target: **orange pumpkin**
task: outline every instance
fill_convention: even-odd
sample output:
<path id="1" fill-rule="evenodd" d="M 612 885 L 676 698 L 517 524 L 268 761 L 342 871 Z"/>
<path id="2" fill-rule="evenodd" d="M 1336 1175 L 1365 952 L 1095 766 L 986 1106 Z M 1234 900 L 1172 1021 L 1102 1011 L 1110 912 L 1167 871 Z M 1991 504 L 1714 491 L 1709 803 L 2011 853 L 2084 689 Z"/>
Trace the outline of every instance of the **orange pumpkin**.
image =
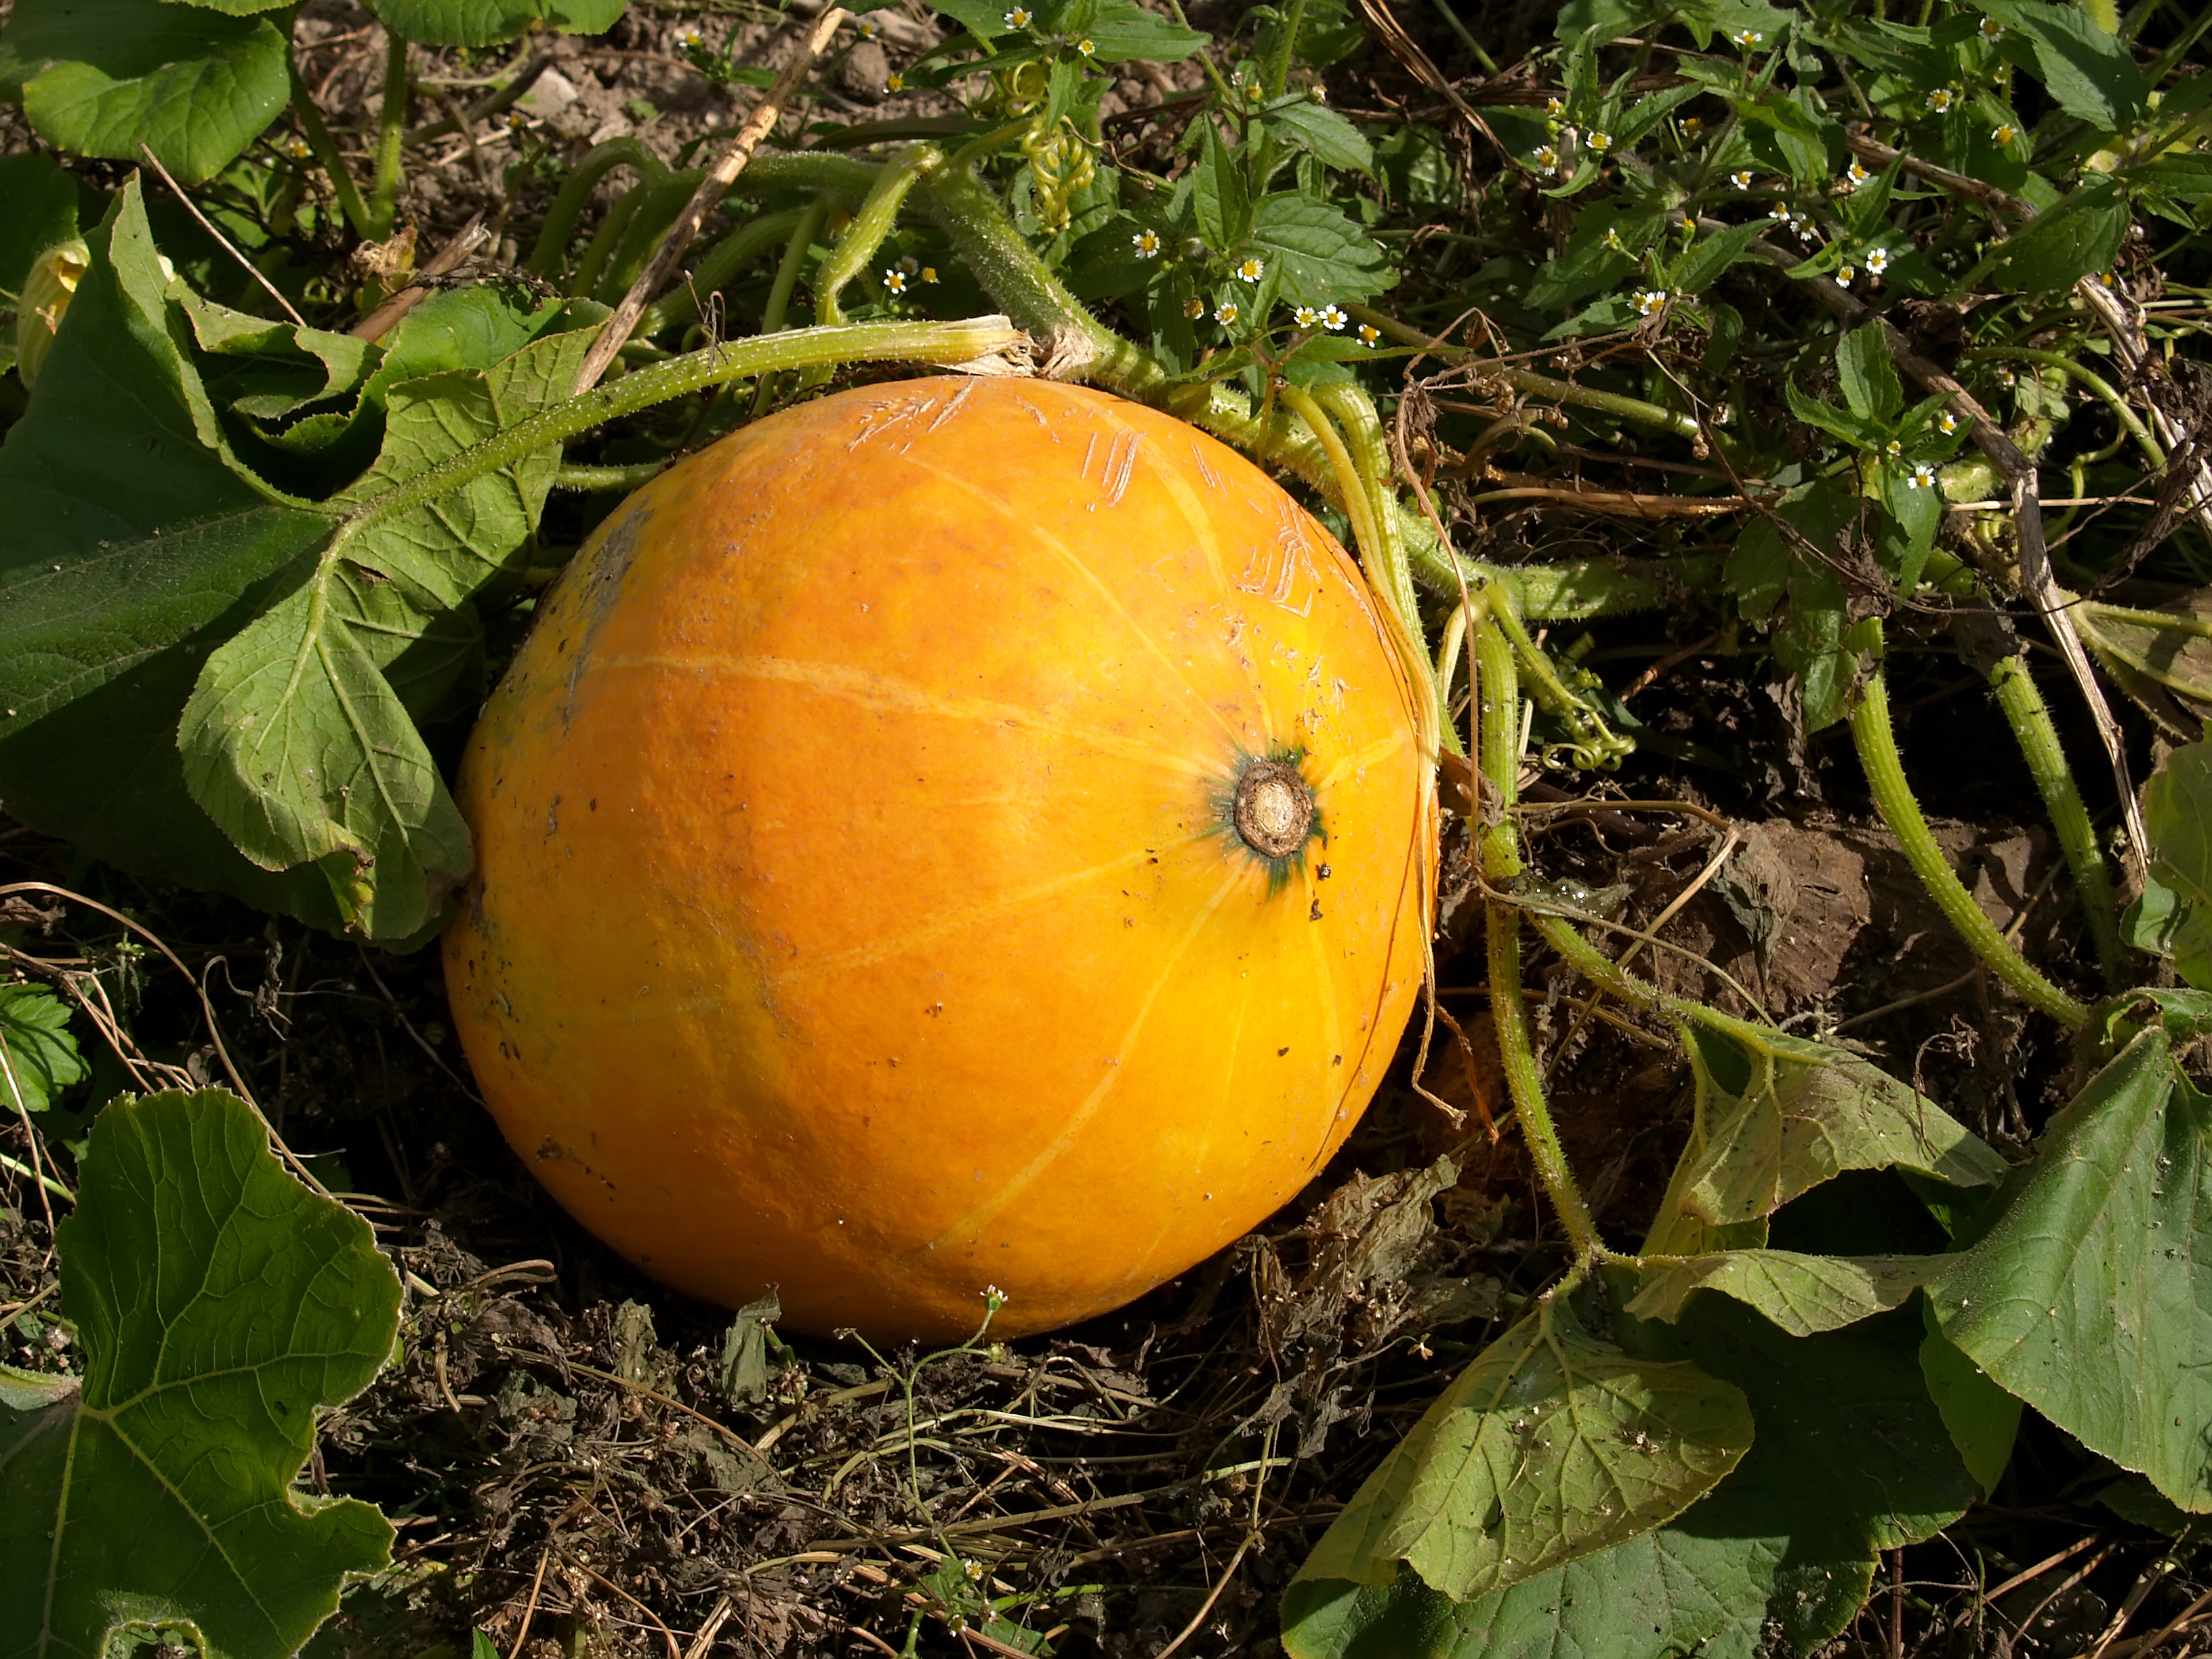
<path id="1" fill-rule="evenodd" d="M 460 775 L 479 865 L 444 945 L 453 1013 L 484 1097 L 515 1151 L 573 1215 L 648 1273 L 699 1297 L 739 1306 L 776 1285 L 790 1328 L 941 1340 L 972 1333 L 992 1285 L 1009 1297 L 994 1331 L 1026 1334 L 1114 1309 L 1230 1243 L 1297 1192 L 1345 1138 L 1387 1068 L 1423 975 L 1435 821 L 1407 677 L 1358 569 L 1319 525 L 1245 459 L 1184 422 L 1093 391 L 1043 382 L 941 378 L 844 392 L 763 420 L 670 471 L 627 501 L 574 561 L 483 714 Z"/>

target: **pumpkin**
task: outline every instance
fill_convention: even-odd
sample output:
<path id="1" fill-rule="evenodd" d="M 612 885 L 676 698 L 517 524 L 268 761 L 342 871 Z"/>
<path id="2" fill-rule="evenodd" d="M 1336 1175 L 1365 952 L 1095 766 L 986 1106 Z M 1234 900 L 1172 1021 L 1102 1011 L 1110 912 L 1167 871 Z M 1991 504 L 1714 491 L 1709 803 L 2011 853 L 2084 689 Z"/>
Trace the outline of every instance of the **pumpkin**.
<path id="1" fill-rule="evenodd" d="M 1252 464 L 1186 423 L 1093 391 L 1050 383 L 946 377 L 843 392 L 762 420 L 670 470 L 620 507 L 563 574 L 481 718 L 459 777 L 478 860 L 443 947 L 454 1018 L 485 1100 L 514 1150 L 569 1212 L 649 1274 L 693 1296 L 738 1307 L 775 1288 L 788 1328 L 945 1340 L 973 1333 L 994 1285 L 1007 1298 L 994 1331 L 1023 1334 L 1113 1310 L 1231 1243 L 1297 1192 L 1345 1139 L 1390 1061 L 1425 971 L 1435 811 L 1407 675 L 1360 571 L 1325 531 Z"/>

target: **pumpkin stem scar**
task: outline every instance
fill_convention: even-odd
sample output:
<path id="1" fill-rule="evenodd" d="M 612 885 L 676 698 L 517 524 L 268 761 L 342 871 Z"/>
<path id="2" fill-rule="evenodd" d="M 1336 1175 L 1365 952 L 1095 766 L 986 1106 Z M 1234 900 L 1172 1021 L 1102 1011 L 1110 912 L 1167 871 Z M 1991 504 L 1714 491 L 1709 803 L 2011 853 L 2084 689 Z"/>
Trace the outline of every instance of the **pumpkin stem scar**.
<path id="1" fill-rule="evenodd" d="M 1315 813 L 1315 798 L 1295 763 L 1280 760 L 1257 760 L 1246 768 L 1237 786 L 1233 804 L 1233 820 L 1238 834 L 1249 848 L 1271 860 L 1285 858 L 1296 853 L 1306 842 Z"/>

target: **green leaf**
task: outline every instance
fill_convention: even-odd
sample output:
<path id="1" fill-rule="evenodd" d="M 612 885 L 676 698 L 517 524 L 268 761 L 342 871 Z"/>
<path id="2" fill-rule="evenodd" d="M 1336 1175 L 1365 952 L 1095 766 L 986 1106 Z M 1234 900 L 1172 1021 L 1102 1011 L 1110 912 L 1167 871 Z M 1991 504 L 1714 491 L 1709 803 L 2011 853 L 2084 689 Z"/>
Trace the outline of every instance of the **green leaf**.
<path id="1" fill-rule="evenodd" d="M 1943 511 L 1939 487 L 1918 483 L 1912 468 L 1902 460 L 1885 459 L 1875 471 L 1875 491 L 1883 510 L 1875 537 L 1878 551 L 1899 593 L 1911 593 L 1917 586 L 1941 525 Z"/>
<path id="2" fill-rule="evenodd" d="M 1783 1205 L 1844 1170 L 1901 1167 L 1959 1186 L 1990 1186 L 2003 1181 L 2008 1168 L 2002 1157 L 1929 1100 L 1848 1050 L 1715 1017 L 1711 1022 L 1678 1025 L 1696 1082 L 1695 1116 L 1691 1142 L 1684 1154 L 1681 1208 L 1710 1225 L 1726 1225 L 1770 1216 Z"/>
<path id="3" fill-rule="evenodd" d="M 1777 1651 L 1812 1651 L 1844 1626 L 1864 1600 L 1878 1552 L 1933 1535 L 1978 1495 L 1920 1384 L 1913 1358 L 1919 1327 L 1911 1314 L 1892 1314 L 1826 1334 L 1794 1340 L 1731 1302 L 1707 1297 L 1680 1328 L 1654 1328 L 1683 1358 L 1743 1389 L 1757 1436 L 1748 1455 L 1710 1494 L 1669 1523 L 1496 1593 L 1456 1602 L 1407 1572 L 1385 1585 L 1299 1577 L 1285 1594 L 1283 1643 L 1297 1659 L 1533 1659 L 1534 1656 L 1584 1656 L 1588 1659 L 1750 1659 Z"/>
<path id="4" fill-rule="evenodd" d="M 2212 745 L 2195 742 L 2172 750 L 2159 765 L 2145 790 L 2144 808 L 2150 865 L 2159 888 L 2185 905 L 2179 921 L 2164 932 L 2178 972 L 2187 983 L 2200 990 L 2212 991 Z"/>
<path id="5" fill-rule="evenodd" d="M 495 45 L 520 36 L 539 22 L 571 33 L 599 33 L 612 27 L 625 9 L 625 0 L 380 0 L 377 14 L 382 21 L 410 40 L 429 46 L 478 46 Z"/>
<path id="6" fill-rule="evenodd" d="M 212 1091 L 161 1094 L 109 1107 L 93 1124 L 75 1212 L 58 1228 L 63 1303 L 76 1325 L 87 1366 L 82 1379 L 22 1378 L 0 1394 L 0 1653 L 102 1655 L 129 1634 L 176 1633 L 226 1659 L 284 1659 L 335 1609 L 343 1582 L 387 1564 L 393 1530 L 373 1506 L 355 1499 L 317 1500 L 291 1489 L 312 1445 L 317 1413 L 359 1393 L 392 1351 L 400 1286 L 363 1222 L 334 1201 L 309 1193 L 276 1164 L 258 1116 L 234 1096 Z"/>
<path id="7" fill-rule="evenodd" d="M 1249 244 L 1266 251 L 1275 272 L 1279 274 L 1283 301 L 1291 304 L 1358 303 L 1372 298 L 1395 285 L 1398 278 L 1383 250 L 1352 220 L 1336 208 L 1298 193 L 1279 192 L 1264 197 L 1255 204 Z"/>
<path id="8" fill-rule="evenodd" d="M 1200 160 L 1189 176 L 1192 207 L 1200 235 L 1209 247 L 1227 252 L 1243 239 L 1249 228 L 1250 207 L 1240 160 L 1224 144 L 1218 128 L 1209 116 L 1202 118 Z"/>
<path id="9" fill-rule="evenodd" d="M 1767 222 L 1755 220 L 1704 236 L 1691 244 L 1668 272 L 1663 285 L 1677 293 L 1692 295 L 1701 294 L 1723 275 L 1769 227 Z"/>
<path id="10" fill-rule="evenodd" d="M 2009 1461 L 2021 1417 L 2021 1401 L 2006 1391 L 1942 1335 L 1929 1304 L 1923 1303 L 1926 1330 L 1919 1356 L 1923 1378 L 1960 1457 L 1985 1494 L 1994 1491 Z"/>
<path id="11" fill-rule="evenodd" d="M 1836 1257 L 1763 1249 L 1725 1251 L 1648 1266 L 1640 1287 L 1626 1311 L 1639 1318 L 1674 1322 L 1693 1291 L 1711 1290 L 1753 1308 L 1790 1335 L 1802 1336 L 1838 1328 L 1901 1306 L 1923 1283 L 1943 1272 L 1954 1259 L 1948 1256 Z"/>
<path id="12" fill-rule="evenodd" d="M 1564 252 L 1538 271 L 1523 294 L 1523 302 L 1530 310 L 1541 311 L 1573 304 L 1619 285 L 1637 266 L 1641 256 L 1664 228 L 1663 214 L 1651 206 L 1629 209 L 1609 200 L 1588 207 L 1576 216 L 1576 225 Z"/>
<path id="13" fill-rule="evenodd" d="M 1370 173 L 1374 167 L 1374 152 L 1359 130 L 1342 115 L 1301 94 L 1269 105 L 1261 115 L 1267 130 L 1281 142 L 1310 153 L 1329 167 Z"/>
<path id="14" fill-rule="evenodd" d="M 43 986 L 20 983 L 0 985 L 0 1058 L 6 1061 L 4 1074 L 0 1074 L 0 1109 L 40 1111 L 51 1107 L 61 1091 L 82 1081 L 89 1074 L 74 1036 L 67 1030 L 70 1011 L 52 991 Z"/>
<path id="15" fill-rule="evenodd" d="M 1855 447 L 1878 450 L 1887 438 L 1887 426 L 1869 417 L 1842 410 L 1800 391 L 1793 382 L 1785 382 L 1784 389 L 1791 411 L 1799 420 Z"/>
<path id="16" fill-rule="evenodd" d="M 2083 276 L 2109 269 L 2132 222 L 2126 202 L 2112 178 L 2100 176 L 2087 180 L 2054 206 L 2029 221 L 1995 251 L 1996 267 L 2022 293 L 2035 294 L 2066 289 Z"/>
<path id="17" fill-rule="evenodd" d="M 2148 100 L 2148 81 L 2120 39 L 2095 26 L 2082 7 L 2049 3 L 2047 0 L 1978 0 L 1982 11 L 2012 32 L 2001 44 L 2002 53 L 2029 72 L 2063 109 L 2106 134 L 2114 134 L 2136 118 Z"/>
<path id="18" fill-rule="evenodd" d="M 136 161 L 143 142 L 182 184 L 204 182 L 241 154 L 281 111 L 290 96 L 285 35 L 267 18 L 228 15 L 200 7 L 153 0 L 18 0 L 0 40 L 0 97 L 18 91 L 35 131 L 51 144 L 88 156 Z"/>
<path id="19" fill-rule="evenodd" d="M 1085 39 L 1092 42 L 1091 61 L 1108 64 L 1141 60 L 1162 63 L 1181 61 L 1199 52 L 1212 37 L 1147 10 L 1133 0 L 1077 0 L 1066 9 L 1057 27 L 1071 39 Z"/>
<path id="20" fill-rule="evenodd" d="M 2196 208 L 2212 199 L 2212 155 L 2190 152 L 2162 155 L 2139 167 L 2129 169 L 2124 175 L 2130 185 L 2157 190 L 2175 199 Z"/>
<path id="21" fill-rule="evenodd" d="M 1636 1358 L 1585 1332 L 1565 1304 L 1550 1297 L 1464 1370 L 1353 1497 L 1298 1573 L 1297 1578 L 1385 1583 L 1406 1564 L 1431 1588 L 1459 1600 L 1503 1589 L 1646 1531 L 1686 1508 L 1735 1465 L 1750 1443 L 1750 1420 L 1741 1393 L 1686 1364 Z"/>
<path id="22" fill-rule="evenodd" d="M 2094 1451 L 2146 1476 L 2171 1500 L 2191 1512 L 2212 1511 L 2212 1262 L 2197 1260 L 2198 1242 L 2212 1226 L 2212 1104 L 2185 1077 L 2164 1024 L 2142 1030 L 2050 1123 L 2032 1170 L 1986 1234 L 1929 1292 L 1943 1334 L 1994 1380 Z"/>
<path id="23" fill-rule="evenodd" d="M 1875 319 L 1842 336 L 1838 342 L 1836 358 L 1840 385 L 1851 413 L 1866 422 L 1893 422 L 1905 407 L 1902 386 L 1885 338 L 1882 322 Z"/>

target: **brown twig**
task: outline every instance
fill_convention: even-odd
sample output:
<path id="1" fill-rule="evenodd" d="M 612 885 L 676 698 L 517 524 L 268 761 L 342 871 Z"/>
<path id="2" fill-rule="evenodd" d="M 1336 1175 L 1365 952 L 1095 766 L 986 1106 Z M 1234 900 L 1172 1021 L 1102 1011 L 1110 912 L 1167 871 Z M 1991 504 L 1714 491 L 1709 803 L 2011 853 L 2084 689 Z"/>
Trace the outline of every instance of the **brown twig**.
<path id="1" fill-rule="evenodd" d="M 1161 1650 L 1156 1659 L 1170 1659 L 1200 1626 L 1232 1578 L 1257 1538 L 1255 1533 L 1247 1532 L 1220 1577 L 1212 1588 L 1203 1602 L 1181 1632 Z"/>
<path id="2" fill-rule="evenodd" d="M 515 1639 L 509 1650 L 507 1659 L 519 1659 L 526 1644 L 538 1601 L 546 1566 L 553 1547 L 550 1540 L 543 1547 Z"/>
<path id="3" fill-rule="evenodd" d="M 233 242 L 210 221 L 193 201 L 179 186 L 149 146 L 143 141 L 139 147 L 145 160 L 203 228 L 235 259 L 274 300 L 295 325 L 304 329 L 307 325 L 304 319 L 261 270 L 252 264 Z"/>
<path id="4" fill-rule="evenodd" d="M 455 131 L 467 135 L 476 123 L 504 112 L 528 93 L 553 61 L 552 52 L 540 51 L 527 59 L 510 81 L 474 103 L 454 109 L 448 106 L 448 113 L 407 134 L 403 143 L 410 147 Z"/>
<path id="5" fill-rule="evenodd" d="M 687 251 L 704 220 L 714 210 L 777 121 L 784 104 L 793 96 L 848 14 L 834 4 L 823 12 L 766 94 L 756 104 L 719 160 L 700 184 L 649 262 L 603 327 L 580 370 L 574 389 L 578 394 L 595 386 L 629 336 L 647 306 L 656 296 Z"/>
<path id="6" fill-rule="evenodd" d="M 424 279 L 450 275 L 490 237 L 478 216 L 471 217 L 417 272 L 415 279 L 394 294 L 349 331 L 355 337 L 376 342 L 387 333 L 432 291 Z"/>

